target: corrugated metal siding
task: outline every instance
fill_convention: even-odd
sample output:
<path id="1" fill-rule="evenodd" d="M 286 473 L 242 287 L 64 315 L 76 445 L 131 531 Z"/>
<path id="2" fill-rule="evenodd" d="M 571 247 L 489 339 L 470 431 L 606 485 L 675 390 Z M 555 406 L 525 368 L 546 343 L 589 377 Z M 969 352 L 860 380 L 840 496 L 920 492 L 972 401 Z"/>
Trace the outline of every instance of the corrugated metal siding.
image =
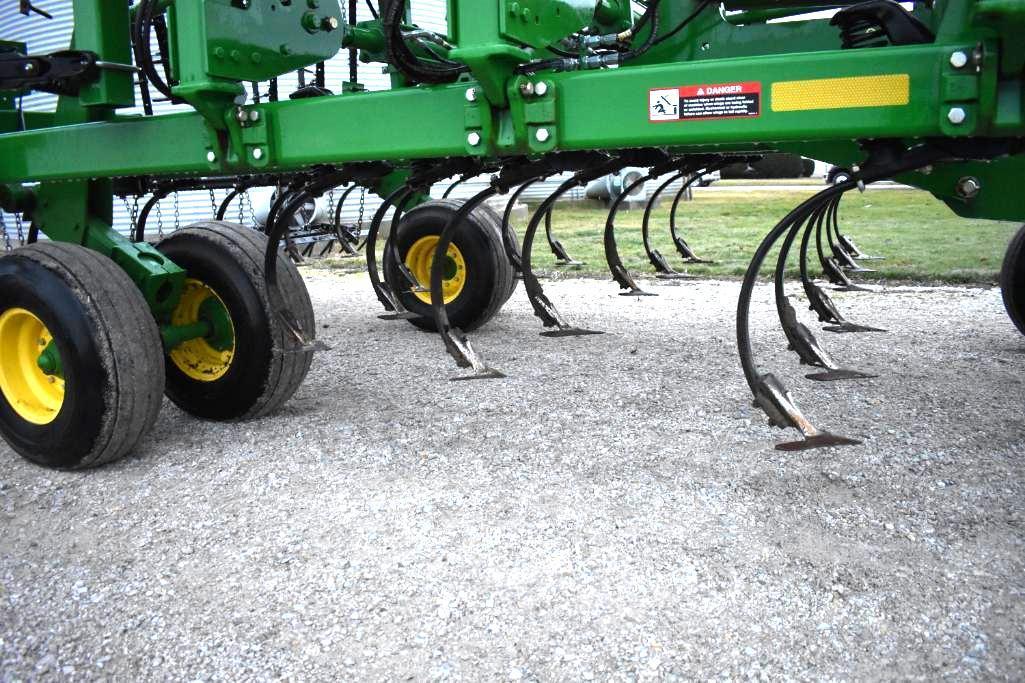
<path id="1" fill-rule="evenodd" d="M 66 48 L 70 42 L 72 23 L 71 3 L 66 0 L 35 0 L 34 4 L 54 15 L 53 21 L 38 17 L 25 17 L 17 11 L 17 3 L 10 1 L 0 4 L 0 35 L 5 39 L 26 42 L 31 53 L 46 53 Z M 150 234 L 210 218 L 213 211 L 209 192 L 183 192 L 163 200 L 151 216 L 147 226 Z M 447 4 L 445 0 L 412 0 L 413 21 L 425 28 L 444 33 L 447 28 Z M 342 52 L 326 64 L 326 79 L 328 88 L 337 91 L 348 77 L 348 52 Z M 362 64 L 358 65 L 360 81 L 371 90 L 384 90 L 389 88 L 389 77 L 383 73 L 381 64 Z M 566 176 L 561 176 L 531 187 L 523 197 L 530 202 L 542 201 Z M 44 94 L 35 94 L 24 97 L 23 105 L 26 110 L 53 110 L 57 98 Z M 130 205 L 116 200 L 114 209 L 116 229 L 127 233 L 130 227 Z M 360 203 L 358 190 L 349 197 L 342 215 L 348 220 L 356 220 Z M 453 194 L 457 197 L 468 197 L 484 188 L 487 180 L 464 183 Z M 279 91 L 283 97 L 298 88 L 298 77 L 293 73 L 279 78 Z M 382 200 L 374 195 L 367 194 L 365 212 L 368 221 Z M 173 106 L 168 103 L 156 103 L 154 108 L 157 114 L 189 109 L 184 105 Z M 358 2 L 358 17 L 360 21 L 372 19 L 365 2 Z M 239 203 L 237 199 L 227 214 L 233 220 L 239 220 Z M 440 197 L 450 183 L 438 184 L 431 194 Z M 246 205 L 241 214 L 246 223 L 252 222 L 252 213 Z M 583 189 L 568 193 L 567 199 L 583 199 Z M 227 191 L 216 191 L 215 202 L 220 203 Z M 139 107 L 124 111 L 142 113 L 141 98 Z M 14 226 L 13 216 L 6 216 L 8 226 Z M 266 84 L 260 90 L 265 96 Z M 312 72 L 306 80 L 312 81 Z"/>

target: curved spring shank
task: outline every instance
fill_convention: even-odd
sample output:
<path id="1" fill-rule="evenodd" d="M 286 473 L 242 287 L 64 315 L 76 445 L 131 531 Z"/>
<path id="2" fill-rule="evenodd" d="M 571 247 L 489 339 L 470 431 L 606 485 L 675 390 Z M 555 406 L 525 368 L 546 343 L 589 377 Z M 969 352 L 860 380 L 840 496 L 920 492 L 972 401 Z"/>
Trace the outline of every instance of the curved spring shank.
<path id="1" fill-rule="evenodd" d="M 817 314 L 819 321 L 831 325 L 823 328 L 828 331 L 841 333 L 848 332 L 886 332 L 880 328 L 859 325 L 846 320 L 830 297 L 811 279 L 808 268 L 808 251 L 812 232 L 821 228 L 820 224 L 825 218 L 825 214 L 821 213 L 816 217 L 816 222 L 808 222 L 803 234 L 800 249 L 800 275 L 803 287 L 811 308 Z M 838 203 L 842 197 L 838 197 L 833 201 Z"/>
<path id="2" fill-rule="evenodd" d="M 804 219 L 793 221 L 780 249 L 774 277 L 775 293 L 775 300 L 779 321 L 789 343 L 789 348 L 798 354 L 802 363 L 826 369 L 828 372 L 808 375 L 809 378 L 824 381 L 872 377 L 863 373 L 842 369 L 835 361 L 820 345 L 810 330 L 798 320 L 797 313 L 785 294 L 785 274 L 791 248 L 802 228 L 822 220 L 823 216 L 827 216 L 837 200 L 830 198 L 823 198 Z"/>
<path id="3" fill-rule="evenodd" d="M 219 221 L 223 220 L 233 200 L 245 191 L 241 185 L 232 189 L 221 203 L 218 208 L 215 215 L 215 219 Z"/>
<path id="4" fill-rule="evenodd" d="M 522 273 L 522 260 L 520 247 L 514 230 L 511 224 L 512 213 L 518 200 L 526 190 L 540 181 L 540 179 L 535 179 L 522 184 L 514 191 L 506 205 L 502 220 L 502 227 L 503 241 L 507 256 L 512 264 L 516 273 Z"/>
<path id="5" fill-rule="evenodd" d="M 805 293 L 811 303 L 812 308 L 818 314 L 820 322 L 842 324 L 844 319 L 829 297 L 811 279 L 808 267 L 808 251 L 810 244 L 810 238 L 814 230 L 821 229 L 821 223 L 825 216 L 821 213 L 816 216 L 815 221 L 808 221 L 802 237 L 799 258 L 800 276 Z M 839 202 L 839 196 L 835 201 Z"/>
<path id="6" fill-rule="evenodd" d="M 774 426 L 798 429 L 805 437 L 802 447 L 821 445 L 827 442 L 836 445 L 840 443 L 850 443 L 850 439 L 839 441 L 834 437 L 818 430 L 800 411 L 794 403 L 784 385 L 771 373 L 760 373 L 755 361 L 750 333 L 750 306 L 755 284 L 764 261 L 778 239 L 796 223 L 803 223 L 817 206 L 857 184 L 853 182 L 831 187 L 807 200 L 793 210 L 776 225 L 763 240 L 755 252 L 742 282 L 737 311 L 737 340 L 740 359 L 745 378 L 755 398 L 756 405 L 764 410 Z M 789 449 L 795 446 L 785 445 Z"/>
<path id="7" fill-rule="evenodd" d="M 830 283 L 844 290 L 856 290 L 860 288 L 853 283 L 841 269 L 835 260 L 826 254 L 823 248 L 823 226 L 828 224 L 826 221 L 819 221 L 816 225 L 816 233 L 815 237 L 817 254 L 823 274 Z"/>
<path id="8" fill-rule="evenodd" d="M 737 340 L 740 359 L 745 378 L 755 398 L 756 404 L 766 412 L 774 426 L 797 428 L 805 436 L 805 440 L 796 444 L 781 444 L 776 447 L 785 450 L 854 443 L 850 440 L 820 432 L 801 413 L 780 381 L 770 373 L 761 374 L 755 362 L 750 333 L 750 308 L 754 287 L 763 263 L 775 242 L 797 221 L 804 222 L 815 209 L 858 186 L 859 182 L 873 182 L 927 165 L 942 157 L 943 152 L 923 146 L 910 151 L 902 162 L 885 169 L 830 187 L 805 201 L 782 219 L 763 240 L 756 251 L 742 281 L 737 312 Z"/>
<path id="9" fill-rule="evenodd" d="M 346 188 L 336 204 L 333 219 L 333 230 L 342 248 L 346 251 L 348 255 L 352 256 L 358 254 L 358 246 L 353 246 L 342 232 L 341 227 L 341 213 L 345 202 L 352 192 L 360 186 L 355 183 Z M 354 234 L 354 239 L 358 240 L 359 236 Z"/>
<path id="10" fill-rule="evenodd" d="M 828 217 L 827 232 L 831 250 L 837 262 L 846 270 L 856 272 L 873 272 L 872 269 L 866 268 L 860 265 L 852 256 L 842 244 L 838 224 L 838 211 L 839 201 L 832 206 Z"/>
<path id="11" fill-rule="evenodd" d="M 691 187 L 707 173 L 717 169 L 718 167 L 705 169 L 691 177 L 676 194 L 669 213 L 669 224 L 670 234 L 675 247 L 683 259 L 689 263 L 708 263 L 696 255 L 686 241 L 678 234 L 677 215 L 681 201 Z"/>
<path id="12" fill-rule="evenodd" d="M 287 306 L 281 293 L 278 281 L 277 267 L 278 249 L 284 234 L 287 230 L 292 217 L 306 201 L 320 197 L 325 192 L 346 180 L 344 175 L 335 173 L 310 183 L 303 189 L 288 193 L 288 200 L 277 212 L 273 223 L 269 222 L 267 227 L 268 241 L 264 258 L 265 282 L 271 304 L 300 347 L 309 349 L 314 343 L 314 330 L 304 331 L 301 323 Z"/>
<path id="13" fill-rule="evenodd" d="M 573 258 L 568 252 L 562 243 L 553 237 L 553 218 L 554 206 L 544 215 L 546 237 L 550 250 L 557 260 L 555 265 L 560 266 L 581 266 L 585 264 Z"/>
<path id="14" fill-rule="evenodd" d="M 521 264 L 524 286 L 536 316 L 540 318 L 544 327 L 557 327 L 563 330 L 572 330 L 572 326 L 562 317 L 552 303 L 546 296 L 537 276 L 532 271 L 531 262 L 533 242 L 542 218 L 550 212 L 560 197 L 573 188 L 580 186 L 586 182 L 580 173 L 564 182 L 537 207 L 529 222 L 524 235 Z"/>
<path id="15" fill-rule="evenodd" d="M 448 199 L 456 188 L 470 179 L 470 178 L 475 176 L 466 175 L 459 178 L 448 187 L 441 198 Z"/>
<path id="16" fill-rule="evenodd" d="M 391 228 L 384 244 L 384 253 L 395 249 L 393 237 L 396 232 L 402 213 L 415 194 L 415 189 L 403 185 L 388 195 L 374 216 L 366 241 L 365 252 L 368 276 L 377 297 L 387 311 L 394 311 L 401 317 L 407 313 L 396 295 L 386 283 L 379 272 L 376 250 L 377 241 L 384 218 L 390 208 L 394 205 L 395 209 L 392 219 Z M 401 263 L 396 250 L 394 251 L 395 263 Z M 412 284 L 416 287 L 415 278 Z"/>
<path id="17" fill-rule="evenodd" d="M 659 198 L 672 183 L 688 174 L 686 170 L 672 176 L 654 191 L 645 208 L 642 220 L 642 239 L 644 248 L 650 262 L 657 272 L 667 274 L 676 274 L 674 270 L 670 268 L 662 255 L 652 248 L 650 240 L 650 218 L 655 204 Z"/>
<path id="18" fill-rule="evenodd" d="M 654 179 L 650 173 L 627 186 L 613 203 L 608 214 L 604 234 L 604 249 L 607 263 L 613 278 L 619 285 L 621 289 L 630 290 L 626 295 L 644 295 L 655 296 L 644 291 L 637 285 L 621 260 L 614 234 L 614 225 L 616 216 L 620 208 L 633 191 L 648 181 Z"/>
<path id="19" fill-rule="evenodd" d="M 443 286 L 446 255 L 455 235 L 456 230 L 467 218 L 474 209 L 489 198 L 499 193 L 498 189 L 492 186 L 474 196 L 461 206 L 450 219 L 441 232 L 435 251 L 431 267 L 430 289 L 432 310 L 437 329 L 443 340 L 447 351 L 456 361 L 460 367 L 468 367 L 474 369 L 474 377 L 502 377 L 501 373 L 488 367 L 473 349 L 464 333 L 452 327 L 445 308 Z"/>
<path id="20" fill-rule="evenodd" d="M 161 190 L 156 190 L 140 211 L 136 221 L 136 228 L 133 237 L 133 241 L 142 243 L 145 239 L 145 227 L 150 213 L 157 203 L 167 196 L 169 192 Z"/>

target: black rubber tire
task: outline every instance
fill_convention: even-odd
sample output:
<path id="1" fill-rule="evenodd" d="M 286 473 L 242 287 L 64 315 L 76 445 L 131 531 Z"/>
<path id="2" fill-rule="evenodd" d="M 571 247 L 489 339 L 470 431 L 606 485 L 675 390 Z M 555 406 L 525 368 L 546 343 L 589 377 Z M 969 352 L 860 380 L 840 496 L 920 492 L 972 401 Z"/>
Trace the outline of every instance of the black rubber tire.
<path id="1" fill-rule="evenodd" d="M 1011 240 L 1007 249 L 1000 274 L 1000 287 L 1005 308 L 1010 318 L 1021 333 L 1025 335 L 1025 225 L 1023 225 Z"/>
<path id="2" fill-rule="evenodd" d="M 459 297 L 445 306 L 451 325 L 466 331 L 471 331 L 484 325 L 495 316 L 514 291 L 516 284 L 513 267 L 506 255 L 501 232 L 501 220 L 493 210 L 482 206 L 474 210 L 463 224 L 457 227 L 453 242 L 462 253 L 467 265 L 467 281 Z M 451 217 L 463 204 L 463 200 L 443 199 L 425 203 L 407 212 L 402 218 L 394 236 L 399 258 L 404 260 L 409 249 L 417 240 L 429 235 L 439 235 Z M 421 329 L 435 331 L 436 327 L 430 305 L 422 301 L 409 291 L 409 286 L 395 263 L 391 250 L 385 252 L 383 267 L 385 280 L 408 310 L 421 316 L 408 322 Z"/>
<path id="3" fill-rule="evenodd" d="M 164 386 L 163 353 L 160 335 L 149 308 L 133 281 L 111 259 L 78 245 L 46 242 L 19 248 L 0 259 L 0 314 L 12 308 L 23 308 L 34 314 L 48 328 L 60 353 L 65 382 L 65 398 L 55 419 L 47 425 L 34 425 L 15 412 L 5 396 L 0 395 L 0 432 L 13 449 L 32 462 L 56 469 L 84 469 L 112 462 L 131 452 L 152 427 L 162 404 Z"/>
<path id="4" fill-rule="evenodd" d="M 167 396 L 183 410 L 198 417 L 216 420 L 239 420 L 259 417 L 275 411 L 293 396 L 310 369 L 314 352 L 297 350 L 287 329 L 273 310 L 266 289 L 263 264 L 267 237 L 254 229 L 223 221 L 204 221 L 175 232 L 157 245 L 159 250 L 187 272 L 188 276 L 206 284 L 222 299 L 231 317 L 235 333 L 235 354 L 230 366 L 224 376 L 209 382 L 196 380 L 185 374 L 169 358 L 166 364 Z M 285 302 L 302 326 L 305 334 L 312 340 L 316 331 L 314 311 L 305 285 L 295 265 L 283 255 L 278 254 L 278 280 Z"/>

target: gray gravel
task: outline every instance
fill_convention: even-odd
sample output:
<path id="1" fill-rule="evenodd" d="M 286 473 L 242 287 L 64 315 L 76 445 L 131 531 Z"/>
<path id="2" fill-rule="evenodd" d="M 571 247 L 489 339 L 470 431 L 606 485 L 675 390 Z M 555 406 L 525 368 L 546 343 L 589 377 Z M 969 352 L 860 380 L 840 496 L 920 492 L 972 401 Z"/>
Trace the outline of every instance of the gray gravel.
<path id="1" fill-rule="evenodd" d="M 621 299 L 610 282 L 572 279 L 548 285 L 563 314 L 605 336 L 555 340 L 543 338 L 521 291 L 474 342 L 510 379 L 449 383 L 455 372 L 438 339 L 398 322 L 382 322 L 365 277 L 306 272 L 327 344 L 303 389 L 279 416 L 226 426 L 194 420 L 167 403 L 152 436 L 135 456 L 101 470 L 71 475 L 39 469 L 0 446 L 0 679 L 434 679 L 583 680 L 655 678 L 1021 678 L 1025 673 L 1023 412 L 1025 343 L 1006 319 L 996 290 L 904 288 L 836 297 L 849 319 L 892 329 L 890 335 L 818 335 L 834 354 L 856 368 L 884 373 L 879 379 L 824 385 L 809 382 L 781 343 L 766 305 L 754 321 L 764 364 L 784 377 L 807 414 L 822 426 L 866 439 L 860 447 L 786 454 L 771 445 L 793 435 L 770 429 L 750 406 L 732 342 L 737 283 L 648 283 L 660 298 Z"/>

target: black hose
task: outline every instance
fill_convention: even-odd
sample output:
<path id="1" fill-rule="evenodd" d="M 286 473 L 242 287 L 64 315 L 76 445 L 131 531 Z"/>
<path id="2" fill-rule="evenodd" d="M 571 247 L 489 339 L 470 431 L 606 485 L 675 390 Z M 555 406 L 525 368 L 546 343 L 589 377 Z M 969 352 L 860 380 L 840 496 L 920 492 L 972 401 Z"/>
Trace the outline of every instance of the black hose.
<path id="1" fill-rule="evenodd" d="M 671 31 L 657 38 L 653 43 L 652 47 L 660 44 L 671 38 L 680 32 L 703 12 L 712 2 L 712 0 L 703 0 L 699 6 L 679 24 Z"/>
<path id="2" fill-rule="evenodd" d="M 468 70 L 467 66 L 450 62 L 450 66 L 434 66 L 420 60 L 410 49 L 401 33 L 406 0 L 386 0 L 387 4 L 382 3 L 381 22 L 384 33 L 388 58 L 389 62 L 411 81 L 433 84 L 449 83 Z"/>

